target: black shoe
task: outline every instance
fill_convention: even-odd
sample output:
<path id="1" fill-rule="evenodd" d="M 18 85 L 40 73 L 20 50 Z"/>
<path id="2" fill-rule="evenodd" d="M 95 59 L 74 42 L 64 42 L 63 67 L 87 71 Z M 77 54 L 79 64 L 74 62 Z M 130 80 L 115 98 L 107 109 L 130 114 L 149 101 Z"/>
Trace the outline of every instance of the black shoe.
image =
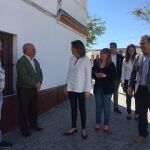
<path id="1" fill-rule="evenodd" d="M 119 113 L 117 114 L 122 114 L 122 112 L 118 109 L 120 108 L 114 108 L 114 112 Z"/>
<path id="2" fill-rule="evenodd" d="M 8 148 L 12 146 L 13 144 L 9 142 L 3 141 L 1 142 L 0 143 L 0 147 Z"/>
<path id="3" fill-rule="evenodd" d="M 137 121 L 139 119 L 139 115 L 137 114 L 136 113 L 134 119 Z"/>
<path id="4" fill-rule="evenodd" d="M 85 141 L 88 137 L 88 136 L 86 131 L 82 131 L 82 135 L 81 135 L 84 140 L 85 138 Z"/>
<path id="5" fill-rule="evenodd" d="M 28 131 L 22 131 L 22 135 L 25 137 L 27 137 L 31 136 L 31 132 L 27 130 Z"/>
<path id="6" fill-rule="evenodd" d="M 68 131 L 62 134 L 65 136 L 69 136 L 70 135 L 77 134 L 77 129 L 71 132 Z"/>
<path id="7" fill-rule="evenodd" d="M 131 120 L 131 114 L 128 114 L 127 116 L 127 120 Z"/>
<path id="8" fill-rule="evenodd" d="M 31 128 L 32 130 L 36 131 L 40 131 L 44 130 L 40 127 L 34 127 L 36 128 Z"/>

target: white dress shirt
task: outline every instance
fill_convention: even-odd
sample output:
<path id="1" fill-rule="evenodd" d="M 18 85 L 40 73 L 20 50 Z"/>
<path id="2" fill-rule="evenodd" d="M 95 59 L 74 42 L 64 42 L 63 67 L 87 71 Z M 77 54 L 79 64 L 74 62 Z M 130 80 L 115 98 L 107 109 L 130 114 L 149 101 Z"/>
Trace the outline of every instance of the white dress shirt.
<path id="1" fill-rule="evenodd" d="M 36 71 L 35 68 L 34 57 L 32 60 L 29 56 L 25 55 L 26 58 L 28 59 L 32 66 L 34 70 L 35 71 Z"/>
<path id="2" fill-rule="evenodd" d="M 150 61 L 150 56 L 144 56 L 143 61 L 141 74 L 140 81 L 140 85 L 146 85 L 147 74 L 149 69 Z"/>
<path id="3" fill-rule="evenodd" d="M 91 90 L 92 85 L 91 82 L 91 63 L 88 57 L 86 56 L 82 57 L 77 60 L 77 58 L 73 56 L 74 57 L 71 57 L 69 65 L 67 81 L 67 91 L 77 92 L 79 93 L 86 92 L 90 92 Z"/>
<path id="4" fill-rule="evenodd" d="M 130 78 L 133 67 L 134 63 L 130 58 L 128 62 L 127 63 L 124 59 L 123 63 L 122 68 L 121 83 L 124 83 L 124 80 L 129 80 Z"/>
<path id="5" fill-rule="evenodd" d="M 5 73 L 4 68 L 3 70 L 1 63 L 1 59 L 0 62 L 0 96 L 2 96 L 2 91 L 4 90 L 5 84 Z M 1 103 L 1 102 L 0 101 L 0 103 Z M 0 110 L 1 110 L 1 109 L 0 108 Z"/>
<path id="6" fill-rule="evenodd" d="M 93 63 L 94 59 L 90 59 L 91 63 L 91 67 L 93 67 L 94 64 Z"/>
<path id="7" fill-rule="evenodd" d="M 118 54 L 111 54 L 111 57 L 112 61 L 115 65 L 116 67 L 117 55 Z"/>

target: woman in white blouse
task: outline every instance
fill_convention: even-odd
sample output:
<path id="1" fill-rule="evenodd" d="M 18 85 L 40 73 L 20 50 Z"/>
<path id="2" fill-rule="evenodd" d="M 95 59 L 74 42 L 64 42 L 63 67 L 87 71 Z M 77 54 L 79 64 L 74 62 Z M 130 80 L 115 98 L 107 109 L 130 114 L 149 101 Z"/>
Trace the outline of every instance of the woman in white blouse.
<path id="1" fill-rule="evenodd" d="M 81 116 L 82 132 L 82 138 L 85 139 L 87 138 L 87 133 L 85 129 L 86 127 L 86 110 L 85 103 L 86 98 L 90 96 L 91 86 L 91 63 L 89 59 L 86 55 L 86 51 L 84 45 L 80 40 L 76 40 L 76 41 L 71 42 L 71 47 L 72 55 L 73 55 L 70 60 L 68 72 L 67 83 L 67 88 L 66 90 L 69 96 L 71 106 L 72 124 L 72 128 L 68 130 L 68 131 L 63 134 L 67 136 L 76 133 L 77 133 L 76 123 L 77 121 L 77 103 L 79 104 L 80 116 Z"/>
<path id="2" fill-rule="evenodd" d="M 127 110 L 127 119 L 130 120 L 131 120 L 131 102 L 132 96 L 130 96 L 127 94 L 128 82 L 130 78 L 131 73 L 133 68 L 135 55 L 136 55 L 136 48 L 133 44 L 129 44 L 131 45 L 128 45 L 126 52 L 126 54 L 125 58 L 123 62 L 122 71 L 121 81 L 121 85 L 123 89 L 126 94 L 126 98 Z M 137 119 L 138 115 L 137 110 L 136 99 L 135 101 L 135 119 Z"/>

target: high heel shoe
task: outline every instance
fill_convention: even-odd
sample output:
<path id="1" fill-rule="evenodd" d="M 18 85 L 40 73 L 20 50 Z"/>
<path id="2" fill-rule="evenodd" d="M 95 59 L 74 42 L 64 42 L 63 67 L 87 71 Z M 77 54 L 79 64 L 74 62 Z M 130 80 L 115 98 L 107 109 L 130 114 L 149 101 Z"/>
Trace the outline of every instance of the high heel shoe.
<path id="1" fill-rule="evenodd" d="M 139 115 L 137 114 L 136 113 L 134 119 L 137 121 L 139 119 Z"/>
<path id="2" fill-rule="evenodd" d="M 97 133 L 100 129 L 100 124 L 96 124 L 95 129 L 95 130 Z"/>
<path id="3" fill-rule="evenodd" d="M 87 139 L 88 137 L 87 132 L 86 131 L 82 131 L 82 137 L 83 139 Z"/>
<path id="4" fill-rule="evenodd" d="M 105 133 L 109 133 L 109 126 L 104 126 L 103 131 Z"/>
<path id="5" fill-rule="evenodd" d="M 74 135 L 72 134 L 77 134 L 77 129 L 71 132 L 68 132 L 68 131 L 62 134 L 65 136 Z"/>
<path id="6" fill-rule="evenodd" d="M 109 133 L 109 129 L 105 129 L 104 127 L 103 132 L 108 134 Z"/>
<path id="7" fill-rule="evenodd" d="M 127 120 L 131 120 L 131 114 L 128 114 L 127 116 Z"/>

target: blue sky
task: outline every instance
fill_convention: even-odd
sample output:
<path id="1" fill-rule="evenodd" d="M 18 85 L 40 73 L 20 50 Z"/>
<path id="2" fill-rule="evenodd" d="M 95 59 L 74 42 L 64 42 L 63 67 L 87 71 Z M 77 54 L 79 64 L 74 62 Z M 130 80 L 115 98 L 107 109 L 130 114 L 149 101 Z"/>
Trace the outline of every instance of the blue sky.
<path id="1" fill-rule="evenodd" d="M 106 22 L 106 30 L 104 35 L 97 39 L 96 43 L 97 44 L 92 46 L 93 49 L 97 49 L 107 47 L 109 46 L 109 43 L 115 41 L 117 44 L 119 48 L 127 47 L 127 45 L 132 43 L 138 45 L 139 43 L 140 37 L 145 34 L 150 34 L 150 24 L 138 19 L 133 15 L 131 13 L 132 9 L 140 7 L 145 5 L 148 0 L 88 0 L 88 11 L 90 15 L 94 15 L 98 16 L 102 18 L 102 20 Z"/>

